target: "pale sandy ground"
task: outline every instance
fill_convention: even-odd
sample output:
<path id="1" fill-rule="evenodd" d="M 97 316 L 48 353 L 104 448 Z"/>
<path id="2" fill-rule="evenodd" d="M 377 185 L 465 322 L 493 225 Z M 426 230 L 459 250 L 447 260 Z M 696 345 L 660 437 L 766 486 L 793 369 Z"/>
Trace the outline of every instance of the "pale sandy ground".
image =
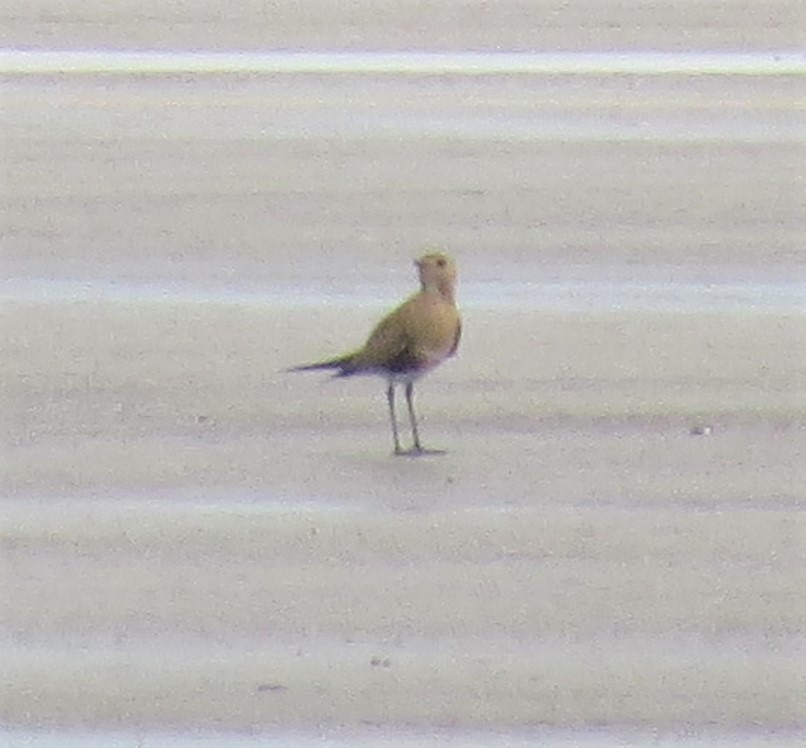
<path id="1" fill-rule="evenodd" d="M 336 3 L 324 0 L 266 2 L 253 0 L 223 3 L 218 0 L 194 0 L 168 4 L 159 0 L 121 0 L 113 4 L 99 0 L 30 0 L 25 3 L 1 1 L 0 41 L 4 47 L 20 45 L 59 48 L 103 47 L 178 48 L 213 48 L 468 49 L 658 49 L 681 50 L 718 49 L 804 49 L 806 37 L 800 0 L 720 0 L 716 3 L 699 0 L 670 0 L 650 3 L 637 0 L 436 0 L 429 3 L 364 0 Z"/>
<path id="2" fill-rule="evenodd" d="M 2 349 L 3 415 L 0 717 L 9 746 L 37 738 L 62 746 L 75 728 L 81 745 L 110 729 L 150 746 L 203 730 L 234 746 L 246 732 L 293 743 L 327 734 L 345 744 L 625 744 L 798 745 L 806 725 L 806 314 L 792 297 L 806 281 L 802 119 L 803 81 L 796 78 L 617 78 L 435 79 L 279 77 L 89 78 L 10 78 L 2 81 L 3 216 Z M 301 23 L 287 5 L 277 37 L 248 23 L 251 5 L 200 3 L 169 12 L 161 2 L 111 12 L 106 4 L 58 4 L 0 5 L 4 44 L 194 46 L 378 46 L 385 28 L 406 29 L 390 46 L 448 48 L 541 47 L 793 48 L 801 32 L 791 3 L 720 3 L 717 14 L 700 3 L 668 3 L 649 19 L 645 5 L 557 3 L 534 45 L 524 37 L 523 5 L 500 3 L 491 36 L 434 2 L 406 26 L 389 4 L 362 6 L 330 28 L 314 13 Z M 410 290 L 412 253 L 436 240 L 459 256 L 466 331 L 460 356 L 419 387 L 424 437 L 447 455 L 417 460 L 391 458 L 381 383 L 284 374 L 282 368 L 354 345 L 390 299 Z M 614 305 L 601 295 L 601 280 L 616 289 L 657 282 L 674 300 Z"/>
<path id="3" fill-rule="evenodd" d="M 327 382 L 280 373 L 279 366 L 311 355 L 323 316 L 310 308 L 88 304 L 5 305 L 3 366 L 10 460 L 5 469 L 3 720 L 13 724 L 251 728 L 282 726 L 388 724 L 490 727 L 623 725 L 661 729 L 790 728 L 804 720 L 804 545 L 806 362 L 791 353 L 806 342 L 801 318 L 773 315 L 545 314 L 469 309 L 464 355 L 423 386 L 424 431 L 432 444 L 451 450 L 444 458 L 391 459 L 379 382 Z M 339 311 L 345 323 L 361 327 L 374 310 Z M 516 329 L 541 348 L 526 358 L 514 342 Z M 691 436 L 690 425 L 711 425 L 711 436 Z"/>

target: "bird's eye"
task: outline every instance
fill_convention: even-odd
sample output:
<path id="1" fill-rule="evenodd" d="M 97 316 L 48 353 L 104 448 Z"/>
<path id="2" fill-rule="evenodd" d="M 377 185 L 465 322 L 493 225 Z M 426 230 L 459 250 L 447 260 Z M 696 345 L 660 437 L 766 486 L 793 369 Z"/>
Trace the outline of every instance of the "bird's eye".
<path id="1" fill-rule="evenodd" d="M 442 258 L 439 258 L 436 263 L 438 267 L 442 268 L 446 266 L 446 260 Z"/>

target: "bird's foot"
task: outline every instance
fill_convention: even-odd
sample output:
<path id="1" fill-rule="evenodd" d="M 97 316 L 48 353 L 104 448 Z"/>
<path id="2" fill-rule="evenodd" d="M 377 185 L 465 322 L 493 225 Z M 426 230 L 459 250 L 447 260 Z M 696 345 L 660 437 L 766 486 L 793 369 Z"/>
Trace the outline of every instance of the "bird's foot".
<path id="1" fill-rule="evenodd" d="M 427 449 L 417 446 L 415 446 L 407 450 L 396 448 L 394 452 L 395 456 L 411 457 L 432 456 L 438 456 L 447 454 L 446 450 L 432 449 Z"/>

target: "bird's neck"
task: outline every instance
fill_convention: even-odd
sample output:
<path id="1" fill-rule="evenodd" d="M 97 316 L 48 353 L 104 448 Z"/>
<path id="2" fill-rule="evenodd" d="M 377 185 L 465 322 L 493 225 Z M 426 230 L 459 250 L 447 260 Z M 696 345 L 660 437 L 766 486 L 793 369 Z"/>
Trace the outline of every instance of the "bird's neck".
<path id="1" fill-rule="evenodd" d="M 455 306 L 455 292 L 453 284 L 447 281 L 443 283 L 431 284 L 427 285 L 423 284 L 422 289 L 423 293 L 436 296 L 449 303 Z"/>

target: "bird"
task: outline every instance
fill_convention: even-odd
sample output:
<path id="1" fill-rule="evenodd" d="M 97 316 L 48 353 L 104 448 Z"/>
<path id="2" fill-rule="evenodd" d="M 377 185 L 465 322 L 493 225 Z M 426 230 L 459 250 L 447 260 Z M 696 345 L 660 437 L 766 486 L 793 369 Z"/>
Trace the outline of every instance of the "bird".
<path id="1" fill-rule="evenodd" d="M 387 381 L 386 394 L 395 455 L 407 455 L 442 454 L 442 450 L 426 450 L 421 444 L 413 397 L 415 381 L 457 353 L 462 333 L 462 320 L 456 305 L 455 293 L 457 277 L 456 262 L 443 251 L 430 251 L 414 261 L 419 277 L 420 289 L 381 319 L 371 332 L 363 346 L 347 354 L 319 362 L 291 367 L 290 371 L 334 370 L 334 377 L 348 377 L 356 375 L 379 375 Z M 395 407 L 395 393 L 397 385 L 403 385 L 411 428 L 412 444 L 411 449 L 402 449 Z"/>

